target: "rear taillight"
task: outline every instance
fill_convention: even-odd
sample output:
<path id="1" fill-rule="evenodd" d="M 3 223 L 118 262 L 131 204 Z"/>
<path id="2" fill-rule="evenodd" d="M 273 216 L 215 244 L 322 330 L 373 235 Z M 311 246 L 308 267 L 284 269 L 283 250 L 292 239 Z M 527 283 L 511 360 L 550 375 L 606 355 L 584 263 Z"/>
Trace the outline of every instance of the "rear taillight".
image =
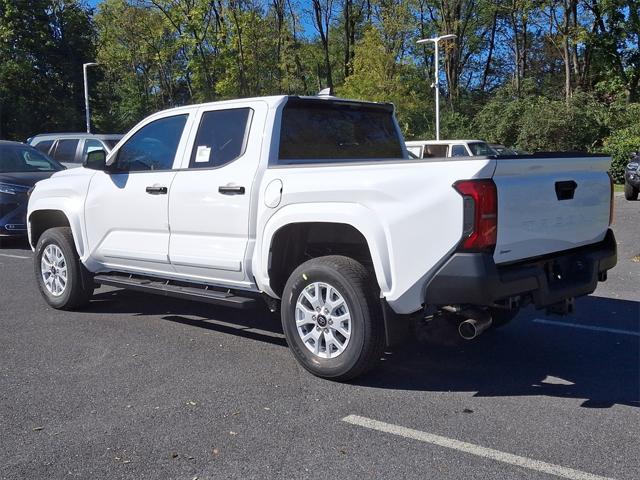
<path id="1" fill-rule="evenodd" d="M 460 249 L 467 251 L 474 251 L 491 252 L 495 249 L 497 234 L 497 191 L 494 182 L 490 180 L 466 180 L 455 183 L 454 187 L 463 197 L 464 218 L 463 223 L 463 238 Z"/>
<path id="2" fill-rule="evenodd" d="M 614 182 L 612 177 L 610 173 L 608 172 L 607 172 L 610 182 L 610 199 L 609 220 L 609 226 L 612 226 L 614 222 Z"/>

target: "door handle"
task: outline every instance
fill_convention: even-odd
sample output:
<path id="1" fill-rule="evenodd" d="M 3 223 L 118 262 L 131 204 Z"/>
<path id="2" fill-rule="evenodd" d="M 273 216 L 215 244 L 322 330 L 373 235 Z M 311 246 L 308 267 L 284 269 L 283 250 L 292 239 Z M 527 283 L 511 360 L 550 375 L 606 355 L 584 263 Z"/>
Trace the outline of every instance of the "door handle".
<path id="1" fill-rule="evenodd" d="M 559 181 L 555 183 L 555 188 L 557 199 L 561 201 L 564 200 L 569 200 L 574 198 L 575 191 L 577 187 L 577 183 L 572 180 L 570 181 Z"/>
<path id="2" fill-rule="evenodd" d="M 168 189 L 167 187 L 157 186 L 149 186 L 147 187 L 146 188 L 146 192 L 153 195 L 167 194 L 168 193 Z"/>
<path id="3" fill-rule="evenodd" d="M 219 193 L 229 195 L 244 195 L 245 193 L 245 187 L 243 186 L 219 186 L 219 190 L 218 188 Z"/>

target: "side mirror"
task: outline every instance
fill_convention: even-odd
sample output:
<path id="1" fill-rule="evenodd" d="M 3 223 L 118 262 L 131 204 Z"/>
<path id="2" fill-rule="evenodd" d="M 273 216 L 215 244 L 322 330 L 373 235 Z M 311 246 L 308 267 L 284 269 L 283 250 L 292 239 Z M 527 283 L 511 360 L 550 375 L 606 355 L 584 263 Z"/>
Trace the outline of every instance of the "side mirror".
<path id="1" fill-rule="evenodd" d="M 106 158 L 106 152 L 101 149 L 97 150 L 94 150 L 88 153 L 83 163 L 83 167 L 95 170 L 103 171 L 107 171 Z"/>

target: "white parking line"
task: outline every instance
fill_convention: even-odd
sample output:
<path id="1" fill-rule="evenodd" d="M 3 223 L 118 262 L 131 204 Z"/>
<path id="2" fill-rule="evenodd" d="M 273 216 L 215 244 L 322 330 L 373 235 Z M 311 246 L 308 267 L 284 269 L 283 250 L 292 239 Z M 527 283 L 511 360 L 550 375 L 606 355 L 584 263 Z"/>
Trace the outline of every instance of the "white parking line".
<path id="1" fill-rule="evenodd" d="M 537 318 L 532 321 L 536 323 L 558 326 L 569 327 L 587 330 L 595 331 L 636 336 L 640 336 L 640 332 L 636 331 L 617 329 L 605 327 L 592 326 L 572 323 L 554 321 L 543 319 L 539 319 Z"/>
<path id="2" fill-rule="evenodd" d="M 4 254 L 0 253 L 0 256 L 11 258 L 23 259 L 27 259 L 32 258 L 27 256 L 23 256 L 8 254 Z"/>
<path id="3" fill-rule="evenodd" d="M 516 455 L 445 437 L 424 432 L 355 415 L 350 415 L 341 419 L 347 423 L 428 443 L 513 465 L 549 474 L 574 480 L 613 480 L 607 477 L 603 477 L 585 472 Z"/>

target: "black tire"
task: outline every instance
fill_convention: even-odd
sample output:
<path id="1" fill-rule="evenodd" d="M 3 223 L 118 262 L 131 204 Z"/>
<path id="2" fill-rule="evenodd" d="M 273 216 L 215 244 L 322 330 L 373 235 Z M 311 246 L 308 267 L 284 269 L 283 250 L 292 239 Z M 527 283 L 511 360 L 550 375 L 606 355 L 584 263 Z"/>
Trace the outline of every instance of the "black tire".
<path id="1" fill-rule="evenodd" d="M 384 345 L 384 327 L 380 302 L 377 294 L 378 288 L 374 278 L 362 264 L 348 257 L 340 256 L 326 256 L 312 259 L 299 266 L 291 275 L 286 284 L 282 298 L 281 313 L 282 325 L 289 347 L 293 354 L 303 367 L 316 376 L 339 381 L 346 381 L 361 375 L 375 366 L 383 353 Z M 303 290 L 316 282 L 329 284 L 339 292 L 347 306 L 351 317 L 350 337 L 343 352 L 332 358 L 322 358 L 307 348 L 298 331 L 295 318 L 296 304 Z"/>
<path id="2" fill-rule="evenodd" d="M 516 317 L 519 312 L 518 308 L 510 310 L 507 309 L 491 308 L 490 311 L 492 317 L 492 321 L 491 328 L 500 328 L 506 325 L 512 321 Z"/>
<path id="3" fill-rule="evenodd" d="M 639 191 L 639 189 L 633 186 L 627 182 L 625 182 L 624 187 L 624 195 L 626 200 L 634 201 L 638 199 Z"/>
<path id="4" fill-rule="evenodd" d="M 36 279 L 39 289 L 47 303 L 55 309 L 68 310 L 80 309 L 88 304 L 92 296 L 94 287 L 92 276 L 81 263 L 74 242 L 70 227 L 57 227 L 45 231 L 40 238 L 35 249 L 34 264 Z M 55 295 L 46 288 L 42 272 L 41 261 L 46 248 L 51 245 L 58 247 L 63 254 L 66 267 L 67 280 L 63 290 L 59 295 Z"/>

